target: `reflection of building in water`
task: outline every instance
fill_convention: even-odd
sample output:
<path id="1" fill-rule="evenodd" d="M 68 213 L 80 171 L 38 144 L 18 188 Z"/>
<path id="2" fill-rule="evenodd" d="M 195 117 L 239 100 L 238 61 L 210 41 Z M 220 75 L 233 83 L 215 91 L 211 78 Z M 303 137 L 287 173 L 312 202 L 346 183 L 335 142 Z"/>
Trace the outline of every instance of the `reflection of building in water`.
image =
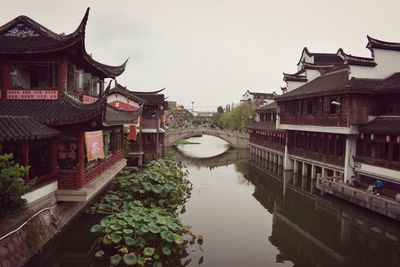
<path id="1" fill-rule="evenodd" d="M 289 260 L 298 266 L 398 266 L 400 259 L 400 230 L 395 222 L 386 218 L 352 206 L 343 201 L 327 197 L 321 197 L 313 184 L 307 184 L 304 179 L 286 173 L 278 177 L 278 168 L 268 167 L 276 172 L 266 172 L 260 169 L 267 169 L 258 164 L 259 168 L 249 168 L 249 173 L 244 176 L 255 185 L 255 191 L 253 195 L 267 210 L 273 214 L 273 226 L 272 233 L 268 240 L 281 251 L 277 258 L 277 262 Z"/>
<path id="2" fill-rule="evenodd" d="M 172 147 L 167 150 L 166 154 L 168 153 L 172 153 L 176 155 L 181 159 L 186 162 L 197 167 L 207 167 L 211 169 L 221 166 L 226 166 L 235 163 L 239 160 L 248 159 L 249 155 L 249 149 L 238 149 L 228 150 L 218 155 L 206 158 L 194 158 L 187 155 L 182 152 L 182 151 L 175 147 Z"/>

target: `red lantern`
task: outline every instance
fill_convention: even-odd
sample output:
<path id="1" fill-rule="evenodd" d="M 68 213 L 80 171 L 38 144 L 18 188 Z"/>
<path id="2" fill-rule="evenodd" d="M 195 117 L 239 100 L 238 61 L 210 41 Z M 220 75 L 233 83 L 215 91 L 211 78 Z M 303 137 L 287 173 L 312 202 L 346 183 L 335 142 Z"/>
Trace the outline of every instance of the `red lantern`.
<path id="1" fill-rule="evenodd" d="M 373 142 L 374 138 L 374 134 L 371 134 L 370 138 Z"/>
<path id="2" fill-rule="evenodd" d="M 364 133 L 361 133 L 360 138 L 363 139 L 364 139 Z"/>
<path id="3" fill-rule="evenodd" d="M 386 138 L 386 142 L 390 142 L 390 135 L 387 135 Z"/>
<path id="4" fill-rule="evenodd" d="M 400 143 L 400 136 L 397 136 L 397 143 Z"/>

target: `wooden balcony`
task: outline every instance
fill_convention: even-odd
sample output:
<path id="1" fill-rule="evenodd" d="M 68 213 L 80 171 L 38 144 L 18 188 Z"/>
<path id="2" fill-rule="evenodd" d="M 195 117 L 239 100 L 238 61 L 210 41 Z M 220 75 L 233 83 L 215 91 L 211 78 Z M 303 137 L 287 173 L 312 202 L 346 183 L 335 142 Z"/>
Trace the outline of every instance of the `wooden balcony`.
<path id="1" fill-rule="evenodd" d="M 262 140 L 260 140 L 256 138 L 250 138 L 249 142 L 252 144 L 258 145 L 263 147 L 268 148 L 273 150 L 283 152 L 284 154 L 285 146 L 280 144 L 272 143 Z"/>
<path id="2" fill-rule="evenodd" d="M 323 162 L 325 163 L 334 165 L 342 167 L 344 166 L 344 157 L 330 155 L 325 153 L 315 152 L 310 151 L 291 147 L 288 147 L 288 153 L 291 155 L 298 156 L 304 158 Z"/>
<path id="3" fill-rule="evenodd" d="M 325 126 L 332 127 L 348 127 L 347 121 L 347 117 L 348 116 L 339 114 L 337 115 L 326 115 L 322 114 L 314 115 L 296 115 L 282 114 L 280 117 L 280 124 L 299 125 Z"/>
<path id="4" fill-rule="evenodd" d="M 158 119 L 149 119 L 143 118 L 141 124 L 141 128 L 144 129 L 158 129 L 159 127 Z"/>

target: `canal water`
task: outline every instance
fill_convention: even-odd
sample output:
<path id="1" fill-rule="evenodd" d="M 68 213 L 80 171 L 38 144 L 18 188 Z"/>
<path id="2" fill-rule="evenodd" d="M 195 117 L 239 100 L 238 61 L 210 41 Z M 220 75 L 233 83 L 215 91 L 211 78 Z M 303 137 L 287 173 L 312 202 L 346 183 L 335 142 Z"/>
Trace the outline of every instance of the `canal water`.
<path id="1" fill-rule="evenodd" d="M 396 222 L 333 197 L 321 196 L 310 177 L 297 177 L 290 173 L 283 172 L 281 167 L 261 160 L 248 154 L 248 150 L 228 150 L 225 142 L 215 137 L 204 136 L 188 140 L 202 144 L 182 145 L 172 151 L 184 161 L 189 171 L 189 179 L 193 184 L 192 196 L 186 204 L 180 215 L 184 223 L 191 226 L 194 233 L 203 235 L 204 241 L 202 247 L 191 246 L 190 255 L 180 260 L 181 263 L 173 266 L 302 266 L 306 267 L 345 266 L 370 266 L 389 267 L 400 266 L 400 224 Z M 99 217 L 82 214 L 44 248 L 42 254 L 37 255 L 27 266 L 101 266 L 94 258 L 96 243 L 89 231 L 91 225 L 98 221 Z"/>

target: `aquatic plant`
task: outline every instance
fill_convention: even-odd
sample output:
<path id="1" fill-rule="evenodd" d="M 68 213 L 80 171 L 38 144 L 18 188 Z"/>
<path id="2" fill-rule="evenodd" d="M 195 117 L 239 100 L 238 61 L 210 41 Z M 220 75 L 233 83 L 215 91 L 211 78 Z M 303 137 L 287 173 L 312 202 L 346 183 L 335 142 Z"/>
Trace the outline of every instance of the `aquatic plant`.
<path id="1" fill-rule="evenodd" d="M 144 206 L 149 207 L 156 206 L 165 208 L 174 212 L 180 206 L 184 204 L 186 200 L 190 197 L 192 187 L 190 181 L 186 179 L 187 173 L 183 169 L 183 164 L 173 159 L 151 161 L 146 167 L 144 173 L 125 173 L 117 177 L 117 182 L 114 191 L 110 191 L 89 209 L 89 213 L 98 213 L 111 214 L 120 211 L 125 201 L 136 200 L 141 200 Z"/>
<path id="2" fill-rule="evenodd" d="M 147 265 L 160 266 L 165 263 L 187 256 L 187 245 L 195 245 L 197 237 L 191 233 L 190 228 L 182 224 L 177 213 L 177 208 L 183 205 L 190 195 L 191 187 L 190 181 L 186 179 L 187 174 L 182 163 L 174 159 L 164 159 L 150 162 L 142 173 L 130 172 L 124 172 L 117 177 L 116 187 L 88 209 L 90 213 L 110 214 L 97 224 L 92 226 L 91 232 L 99 236 L 99 244 L 101 249 L 96 253 L 96 257 L 108 257 L 112 266 L 125 265 L 137 265 L 142 266 Z"/>
<path id="3" fill-rule="evenodd" d="M 128 205 L 124 206 L 123 211 L 113 215 L 108 216 L 92 227 L 91 232 L 98 235 L 101 241 L 102 249 L 95 254 L 99 257 L 109 256 L 111 265 L 115 266 L 123 263 L 126 265 L 144 265 L 150 262 L 156 263 L 167 262 L 169 258 L 175 255 L 183 256 L 187 255 L 186 248 L 187 240 L 183 237 L 186 235 L 195 241 L 195 235 L 191 234 L 189 227 L 184 226 L 176 214 L 157 207 L 149 208 L 144 207 L 140 201 L 131 201 Z"/>

